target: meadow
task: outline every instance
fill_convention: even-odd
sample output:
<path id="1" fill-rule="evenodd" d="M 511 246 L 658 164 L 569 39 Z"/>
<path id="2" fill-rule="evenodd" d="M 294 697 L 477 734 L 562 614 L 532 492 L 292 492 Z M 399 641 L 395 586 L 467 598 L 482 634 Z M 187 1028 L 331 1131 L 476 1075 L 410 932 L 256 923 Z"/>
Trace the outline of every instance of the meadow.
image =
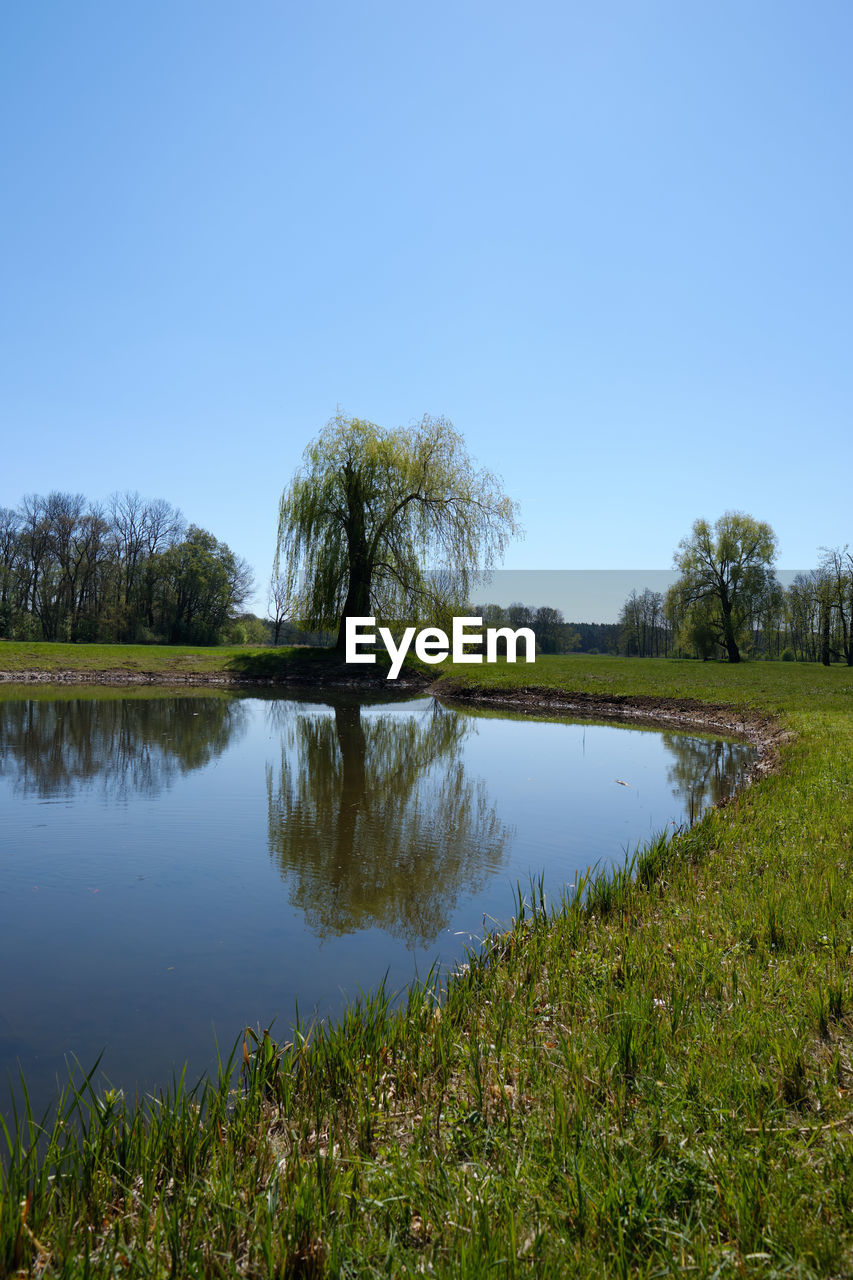
<path id="1" fill-rule="evenodd" d="M 242 646 L 179 646 L 157 645 L 48 643 L 3 640 L 0 644 L 0 673 L 9 678 L 16 674 L 37 673 L 44 676 L 72 674 L 84 678 L 93 676 L 120 680 L 129 676 L 212 677 L 229 672 L 229 664 L 246 656 L 247 651 Z M 295 651 L 283 648 L 278 650 L 250 650 L 262 660 L 264 654 L 275 654 L 286 660 Z"/>
<path id="2" fill-rule="evenodd" d="M 520 887 L 514 926 L 488 935 L 461 970 L 443 983 L 434 975 L 404 994 L 372 991 L 334 1025 L 299 1024 L 276 1039 L 259 1028 L 239 1038 L 217 1081 L 181 1082 L 155 1100 L 96 1094 L 82 1073 L 70 1081 L 55 1118 L 24 1114 L 7 1127 L 0 1218 L 0 1274 L 47 1276 L 642 1276 L 844 1276 L 853 1274 L 853 876 L 853 670 L 787 663 L 719 663 L 568 656 L 512 666 L 432 668 L 447 690 L 510 699 L 529 687 L 544 696 L 729 708 L 733 716 L 772 718 L 777 730 L 775 769 L 690 829 L 640 848 L 615 873 L 592 871 L 549 902 L 536 879 Z M 122 668 L 185 671 L 210 657 L 210 673 L 233 670 L 226 650 L 174 651 L 121 649 Z M 0 667 L 31 672 L 46 651 L 61 664 L 98 662 L 80 646 L 3 646 Z"/>

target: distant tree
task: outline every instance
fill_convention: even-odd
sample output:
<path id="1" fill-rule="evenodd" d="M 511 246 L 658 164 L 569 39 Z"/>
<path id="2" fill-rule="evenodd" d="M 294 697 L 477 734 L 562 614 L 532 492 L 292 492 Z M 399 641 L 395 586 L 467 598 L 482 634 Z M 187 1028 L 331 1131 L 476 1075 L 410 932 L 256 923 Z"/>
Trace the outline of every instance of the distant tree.
<path id="1" fill-rule="evenodd" d="M 685 608 L 676 591 L 670 590 L 665 603 L 665 610 L 672 629 L 676 633 L 681 650 L 692 654 L 703 661 L 709 660 L 718 650 L 719 641 L 718 632 L 713 620 L 713 612 L 711 604 L 704 600 L 691 603 Z"/>
<path id="2" fill-rule="evenodd" d="M 272 624 L 273 632 L 273 646 L 278 647 L 283 625 L 288 620 L 289 595 L 287 578 L 285 574 L 273 572 L 268 586 L 267 615 Z"/>
<path id="3" fill-rule="evenodd" d="M 42 639 L 54 639 L 52 604 L 55 580 L 55 565 L 53 561 L 51 531 L 47 517 L 45 499 L 39 495 L 31 494 L 24 497 L 18 515 L 20 520 L 19 539 L 21 574 L 21 611 L 31 619 L 34 628 L 39 625 Z"/>
<path id="4" fill-rule="evenodd" d="M 534 629 L 538 649 L 544 653 L 565 653 L 581 647 L 581 636 L 570 624 L 566 623 L 560 610 L 550 606 L 531 607 L 514 601 L 508 606 L 493 604 L 480 604 L 472 606 L 471 613 L 481 618 L 484 628 L 518 628 L 525 625 Z M 506 646 L 503 638 L 499 638 L 497 644 L 497 654 L 505 654 Z"/>
<path id="5" fill-rule="evenodd" d="M 670 607 L 688 626 L 696 610 L 700 611 L 702 625 L 726 651 L 729 662 L 740 662 L 744 630 L 751 618 L 756 603 L 775 581 L 772 565 L 776 553 L 777 539 L 769 524 L 757 521 L 745 513 L 730 511 L 719 518 L 713 526 L 701 519 L 695 522 L 691 535 L 681 541 L 674 557 L 674 564 L 682 576 L 669 592 Z"/>
<path id="6" fill-rule="evenodd" d="M 136 491 L 111 495 L 108 506 L 108 516 L 113 546 L 113 566 L 110 617 L 118 640 L 132 640 L 145 619 L 153 627 L 153 589 L 156 576 L 153 572 L 153 558 L 181 540 L 186 529 L 182 514 L 162 499 L 144 500 Z"/>
<path id="7" fill-rule="evenodd" d="M 636 654 L 643 657 L 642 638 L 642 621 L 638 593 L 634 588 L 621 608 L 619 620 L 621 628 L 619 644 L 621 652 L 629 656 Z"/>
<path id="8" fill-rule="evenodd" d="M 513 601 L 507 608 L 507 617 L 509 625 L 516 629 L 520 627 L 532 627 L 534 620 L 534 610 L 529 606 L 517 601 Z"/>
<path id="9" fill-rule="evenodd" d="M 346 617 L 372 615 L 389 620 L 442 618 L 469 598 L 470 581 L 479 569 L 489 569 L 517 529 L 517 506 L 504 494 L 496 477 L 484 470 L 475 471 L 461 437 L 447 420 L 425 417 L 416 428 L 388 431 L 372 423 L 337 415 L 305 451 L 304 463 L 280 501 L 275 573 L 284 561 L 290 614 L 309 628 L 338 629 L 338 649 L 344 646 Z"/>
<path id="10" fill-rule="evenodd" d="M 817 569 L 796 575 L 786 592 L 785 600 L 787 625 L 789 630 L 790 644 L 796 658 L 802 661 L 817 661 L 820 655 L 818 650 L 820 629 L 821 602 L 825 589 L 824 575 Z"/>
<path id="11" fill-rule="evenodd" d="M 539 606 L 533 615 L 531 623 L 521 625 L 532 625 L 535 632 L 537 643 L 543 653 L 555 654 L 564 651 L 566 629 L 563 615 L 561 611 L 551 606 Z"/>
<path id="12" fill-rule="evenodd" d="M 645 588 L 642 594 L 633 589 L 620 612 L 620 651 L 628 655 L 647 656 L 657 656 L 667 649 L 669 635 L 664 612 L 664 601 L 661 593 Z"/>
<path id="13" fill-rule="evenodd" d="M 582 647 L 582 637 L 579 631 L 575 629 L 574 625 L 568 622 L 564 622 L 562 631 L 563 633 L 559 652 L 568 653 L 580 650 Z"/>
<path id="14" fill-rule="evenodd" d="M 26 495 L 17 511 L 0 508 L 0 636 L 16 639 L 88 641 L 164 640 L 192 630 L 195 641 L 212 641 L 220 635 L 223 599 L 225 622 L 232 620 L 246 596 L 249 569 L 226 546 L 199 529 L 186 532 L 182 515 L 162 499 L 142 500 L 137 493 L 116 494 L 104 505 L 88 502 L 83 495 L 54 491 L 46 496 Z M 204 553 L 211 554 L 223 590 L 214 589 L 215 574 L 204 569 Z"/>
<path id="15" fill-rule="evenodd" d="M 272 625 L 270 621 L 259 617 L 250 612 L 245 612 L 239 614 L 227 623 L 222 634 L 224 642 L 231 645 L 269 646 L 272 638 Z"/>
<path id="16" fill-rule="evenodd" d="M 843 548 L 824 549 L 819 568 L 825 584 L 823 627 L 826 637 L 824 649 L 824 660 L 827 665 L 831 655 L 841 658 L 849 666 L 853 666 L 853 553 L 847 546 Z"/>
<path id="17" fill-rule="evenodd" d="M 617 654 L 621 627 L 619 623 L 590 623 L 574 621 L 566 624 L 568 640 L 567 649 L 593 654 Z"/>
<path id="18" fill-rule="evenodd" d="M 509 621 L 506 608 L 496 604 L 488 603 L 483 605 L 474 605 L 472 611 L 472 615 L 481 617 L 484 627 L 499 628 L 508 625 Z"/>
<path id="19" fill-rule="evenodd" d="M 18 574 L 20 550 L 19 543 L 19 518 L 16 512 L 8 508 L 0 507 L 0 638 L 11 635 L 16 611 L 18 607 L 19 585 Z"/>
<path id="20" fill-rule="evenodd" d="M 751 623 L 751 633 L 754 652 L 773 658 L 779 658 L 785 636 L 785 592 L 774 576 L 769 576 L 765 589 L 753 600 L 753 611 Z"/>
<path id="21" fill-rule="evenodd" d="M 233 554 L 229 547 L 201 528 L 191 524 L 183 541 L 163 552 L 157 563 L 157 606 L 160 626 L 169 642 L 216 643 L 227 621 L 235 615 L 251 591 L 252 575 L 248 565 Z"/>

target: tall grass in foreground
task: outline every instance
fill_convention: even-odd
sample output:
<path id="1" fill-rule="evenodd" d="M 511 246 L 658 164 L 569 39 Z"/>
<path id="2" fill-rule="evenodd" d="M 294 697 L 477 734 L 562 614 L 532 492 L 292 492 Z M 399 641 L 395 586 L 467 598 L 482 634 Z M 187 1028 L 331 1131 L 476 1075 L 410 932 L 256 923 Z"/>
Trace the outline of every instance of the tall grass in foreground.
<path id="1" fill-rule="evenodd" d="M 217 1081 L 173 1091 L 143 1108 L 113 1094 L 98 1096 L 84 1077 L 70 1088 L 39 1149 L 36 1120 L 26 1113 L 6 1143 L 12 1148 L 0 1212 L 0 1272 L 65 1276 L 596 1276 L 848 1276 L 853 1274 L 853 968 L 853 722 L 849 674 L 819 675 L 807 697 L 758 669 L 754 683 L 735 670 L 728 697 L 778 711 L 797 738 L 783 746 L 780 770 L 669 842 L 657 840 L 612 874 L 592 873 L 549 904 L 539 881 L 519 899 L 512 929 L 489 934 L 442 991 L 432 974 L 398 1005 L 384 989 L 365 997 L 335 1025 L 299 1026 L 286 1046 L 261 1033 L 245 1038 L 242 1089 L 231 1089 L 227 1063 Z M 628 663 L 633 690 L 643 692 L 642 662 Z M 714 672 L 712 699 L 724 701 L 726 677 Z M 663 678 L 651 662 L 646 689 Z"/>

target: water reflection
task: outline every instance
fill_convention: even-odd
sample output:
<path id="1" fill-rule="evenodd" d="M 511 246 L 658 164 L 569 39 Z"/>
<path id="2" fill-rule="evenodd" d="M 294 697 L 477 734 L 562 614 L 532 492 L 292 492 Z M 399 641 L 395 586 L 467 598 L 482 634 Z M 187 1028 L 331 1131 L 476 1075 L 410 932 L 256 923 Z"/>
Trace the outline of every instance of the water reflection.
<path id="1" fill-rule="evenodd" d="M 19 795 L 43 799 L 66 798 L 97 786 L 107 798 L 121 800 L 133 793 L 154 796 L 169 788 L 178 776 L 205 767 L 245 734 L 248 714 L 244 703 L 216 697 L 158 697 L 154 699 L 75 699 L 66 701 L 0 700 L 0 771 Z"/>
<path id="2" fill-rule="evenodd" d="M 445 928 L 460 894 L 476 892 L 488 874 L 500 867 L 511 831 L 497 816 L 482 780 L 467 776 L 460 750 L 473 722 L 434 701 L 407 717 L 386 713 L 363 714 L 359 702 L 335 700 L 332 713 L 310 712 L 294 703 L 273 703 L 268 714 L 283 736 L 280 765 L 267 767 L 270 851 L 291 888 L 291 900 L 320 937 L 376 927 L 404 940 L 409 947 L 423 946 Z"/>
<path id="3" fill-rule="evenodd" d="M 667 767 L 667 777 L 672 787 L 672 793 L 685 808 L 688 821 L 692 825 L 708 807 L 719 803 L 733 794 L 754 755 L 754 749 L 748 743 L 693 737 L 665 732 L 661 734 L 663 744 L 674 758 L 674 763 Z"/>
<path id="4" fill-rule="evenodd" d="M 151 697 L 0 697 L 0 975 L 14 973 L 15 982 L 0 982 L 0 1092 L 23 1065 L 35 1110 L 47 1105 L 70 1052 L 89 1068 L 106 1046 L 105 1069 L 113 1084 L 129 1091 L 157 1089 L 188 1063 L 188 1077 L 215 1067 L 212 1030 L 228 1046 L 241 1026 L 275 1020 L 285 1033 L 296 1008 L 328 1018 L 387 976 L 389 990 L 399 990 L 434 963 L 456 965 L 484 920 L 508 921 L 515 907 L 515 887 L 542 873 L 552 895 L 596 862 L 608 867 L 650 834 L 685 820 L 729 791 L 749 747 L 615 727 L 478 716 L 423 700 L 385 705 L 318 693 L 283 698 L 221 694 L 178 696 L 159 690 Z"/>

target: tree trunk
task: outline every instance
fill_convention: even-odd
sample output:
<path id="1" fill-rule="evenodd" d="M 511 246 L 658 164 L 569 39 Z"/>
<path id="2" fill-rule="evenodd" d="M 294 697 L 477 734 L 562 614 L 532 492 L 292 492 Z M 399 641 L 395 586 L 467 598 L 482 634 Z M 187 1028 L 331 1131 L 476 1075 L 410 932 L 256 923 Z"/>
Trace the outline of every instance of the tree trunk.
<path id="1" fill-rule="evenodd" d="M 360 566 L 354 573 L 351 565 L 349 586 L 340 621 L 336 645 L 338 652 L 343 654 L 345 650 L 345 625 L 347 617 L 360 617 L 369 616 L 370 592 L 370 575 L 365 566 L 363 570 Z"/>
<path id="2" fill-rule="evenodd" d="M 723 642 L 728 654 L 729 663 L 740 663 L 741 657 L 732 622 L 733 605 L 729 597 L 728 589 L 721 582 L 718 596 L 721 606 Z"/>
<path id="3" fill-rule="evenodd" d="M 824 604 L 821 607 L 821 661 L 823 665 L 828 667 L 831 663 L 830 640 L 830 621 L 831 613 L 828 605 Z"/>
<path id="4" fill-rule="evenodd" d="M 347 618 L 369 616 L 370 601 L 371 569 L 365 525 L 364 501 L 355 483 L 349 495 L 349 516 L 346 529 L 349 573 L 348 589 L 340 621 L 336 648 L 341 655 L 345 650 L 345 623 Z"/>
<path id="5" fill-rule="evenodd" d="M 731 613 L 723 612 L 723 637 L 728 656 L 729 663 L 739 663 L 741 659 L 739 648 L 734 633 L 731 620 Z"/>

